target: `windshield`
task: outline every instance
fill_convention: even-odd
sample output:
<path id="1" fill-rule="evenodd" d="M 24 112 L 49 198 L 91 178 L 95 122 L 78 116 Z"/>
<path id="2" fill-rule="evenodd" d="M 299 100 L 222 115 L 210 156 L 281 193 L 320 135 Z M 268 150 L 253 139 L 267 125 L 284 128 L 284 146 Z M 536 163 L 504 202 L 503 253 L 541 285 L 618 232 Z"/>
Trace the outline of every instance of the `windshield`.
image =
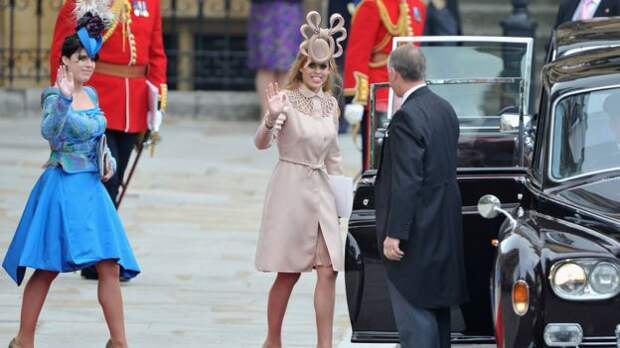
<path id="1" fill-rule="evenodd" d="M 401 37 L 395 39 L 395 44 L 412 43 L 419 45 L 425 55 L 427 64 L 426 79 L 430 89 L 450 103 L 455 110 L 460 122 L 461 135 L 459 139 L 458 164 L 459 168 L 488 168 L 521 166 L 519 135 L 514 132 L 502 132 L 500 128 L 501 115 L 511 115 L 527 114 L 529 106 L 532 40 L 525 38 L 469 37 L 435 37 Z M 401 100 L 391 92 L 386 115 L 392 115 L 400 106 Z M 387 121 L 378 110 L 374 124 L 379 127 L 385 127 Z M 377 102 L 377 109 L 380 109 L 381 102 Z"/>
<path id="2" fill-rule="evenodd" d="M 560 100 L 555 106 L 552 127 L 553 131 L 550 172 L 553 179 L 557 181 L 563 181 L 571 178 L 609 170 L 620 169 L 620 88 L 607 89 L 585 92 L 571 95 Z"/>

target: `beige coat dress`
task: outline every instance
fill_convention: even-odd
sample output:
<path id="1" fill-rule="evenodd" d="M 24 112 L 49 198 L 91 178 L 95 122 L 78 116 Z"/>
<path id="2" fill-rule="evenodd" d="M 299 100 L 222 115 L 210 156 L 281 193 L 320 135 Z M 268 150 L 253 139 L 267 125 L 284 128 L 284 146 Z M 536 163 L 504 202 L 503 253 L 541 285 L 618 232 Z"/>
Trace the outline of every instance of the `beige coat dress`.
<path id="1" fill-rule="evenodd" d="M 255 263 L 258 270 L 269 272 L 302 272 L 311 271 L 314 266 L 332 266 L 335 271 L 344 271 L 344 246 L 340 236 L 335 200 L 328 185 L 328 174 L 342 175 L 341 160 L 337 136 L 338 108 L 335 98 L 324 92 L 314 93 L 302 85 L 299 89 L 285 92 L 288 98 L 288 104 L 284 109 L 286 120 L 281 130 L 274 134 L 279 156 L 279 160 L 268 184 L 258 242 Z"/>

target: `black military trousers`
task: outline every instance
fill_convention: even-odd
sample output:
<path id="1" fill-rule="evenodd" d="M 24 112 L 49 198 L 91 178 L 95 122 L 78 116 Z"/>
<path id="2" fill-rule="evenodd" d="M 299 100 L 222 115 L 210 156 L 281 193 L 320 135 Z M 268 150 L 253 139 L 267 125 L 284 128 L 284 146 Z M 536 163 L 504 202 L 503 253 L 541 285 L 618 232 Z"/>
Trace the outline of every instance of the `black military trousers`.
<path id="1" fill-rule="evenodd" d="M 127 133 L 120 131 L 107 129 L 106 132 L 107 142 L 113 157 L 116 159 L 117 165 L 117 170 L 113 177 L 104 184 L 115 205 L 117 205 L 119 194 L 119 190 L 124 178 L 126 169 L 133 149 L 139 137 L 140 133 Z"/>

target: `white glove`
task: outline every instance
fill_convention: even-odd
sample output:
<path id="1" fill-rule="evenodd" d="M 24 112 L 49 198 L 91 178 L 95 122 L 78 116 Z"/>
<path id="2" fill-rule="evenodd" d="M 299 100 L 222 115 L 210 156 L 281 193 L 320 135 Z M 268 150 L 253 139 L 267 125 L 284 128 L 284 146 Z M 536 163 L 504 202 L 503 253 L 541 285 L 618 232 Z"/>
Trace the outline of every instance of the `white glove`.
<path id="1" fill-rule="evenodd" d="M 360 104 L 347 104 L 346 106 L 345 104 L 344 116 L 347 121 L 351 124 L 356 124 L 360 122 L 361 122 L 364 112 L 364 106 Z"/>
<path id="2" fill-rule="evenodd" d="M 147 114 L 147 123 L 148 127 L 151 132 L 159 132 L 163 117 L 163 113 L 159 110 L 155 111 L 149 111 Z"/>

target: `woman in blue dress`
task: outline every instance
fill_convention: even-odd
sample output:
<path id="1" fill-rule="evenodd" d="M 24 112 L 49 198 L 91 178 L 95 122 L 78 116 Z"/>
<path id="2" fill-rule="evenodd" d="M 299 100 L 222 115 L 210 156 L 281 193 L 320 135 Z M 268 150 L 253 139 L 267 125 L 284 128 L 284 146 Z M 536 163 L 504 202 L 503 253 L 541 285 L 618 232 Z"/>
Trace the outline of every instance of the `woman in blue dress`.
<path id="1" fill-rule="evenodd" d="M 115 169 L 115 160 L 110 156 L 100 172 L 97 148 L 106 128 L 106 119 L 99 108 L 96 91 L 84 85 L 94 71 L 97 52 L 101 45 L 101 33 L 104 27 L 100 18 L 89 13 L 78 21 L 77 33 L 65 38 L 62 48 L 62 61 L 55 86 L 44 89 L 41 99 L 43 114 L 41 134 L 50 144 L 51 154 L 44 171 L 32 191 L 2 265 L 13 280 L 20 286 L 27 267 L 35 269 L 24 290 L 19 331 L 8 348 L 33 348 L 36 323 L 51 284 L 60 272 L 71 272 L 94 264 L 99 274 L 98 296 L 110 334 L 106 347 L 127 347 L 119 273 L 128 278 L 136 276 L 140 271 L 116 210 L 102 183 L 111 177 Z"/>

